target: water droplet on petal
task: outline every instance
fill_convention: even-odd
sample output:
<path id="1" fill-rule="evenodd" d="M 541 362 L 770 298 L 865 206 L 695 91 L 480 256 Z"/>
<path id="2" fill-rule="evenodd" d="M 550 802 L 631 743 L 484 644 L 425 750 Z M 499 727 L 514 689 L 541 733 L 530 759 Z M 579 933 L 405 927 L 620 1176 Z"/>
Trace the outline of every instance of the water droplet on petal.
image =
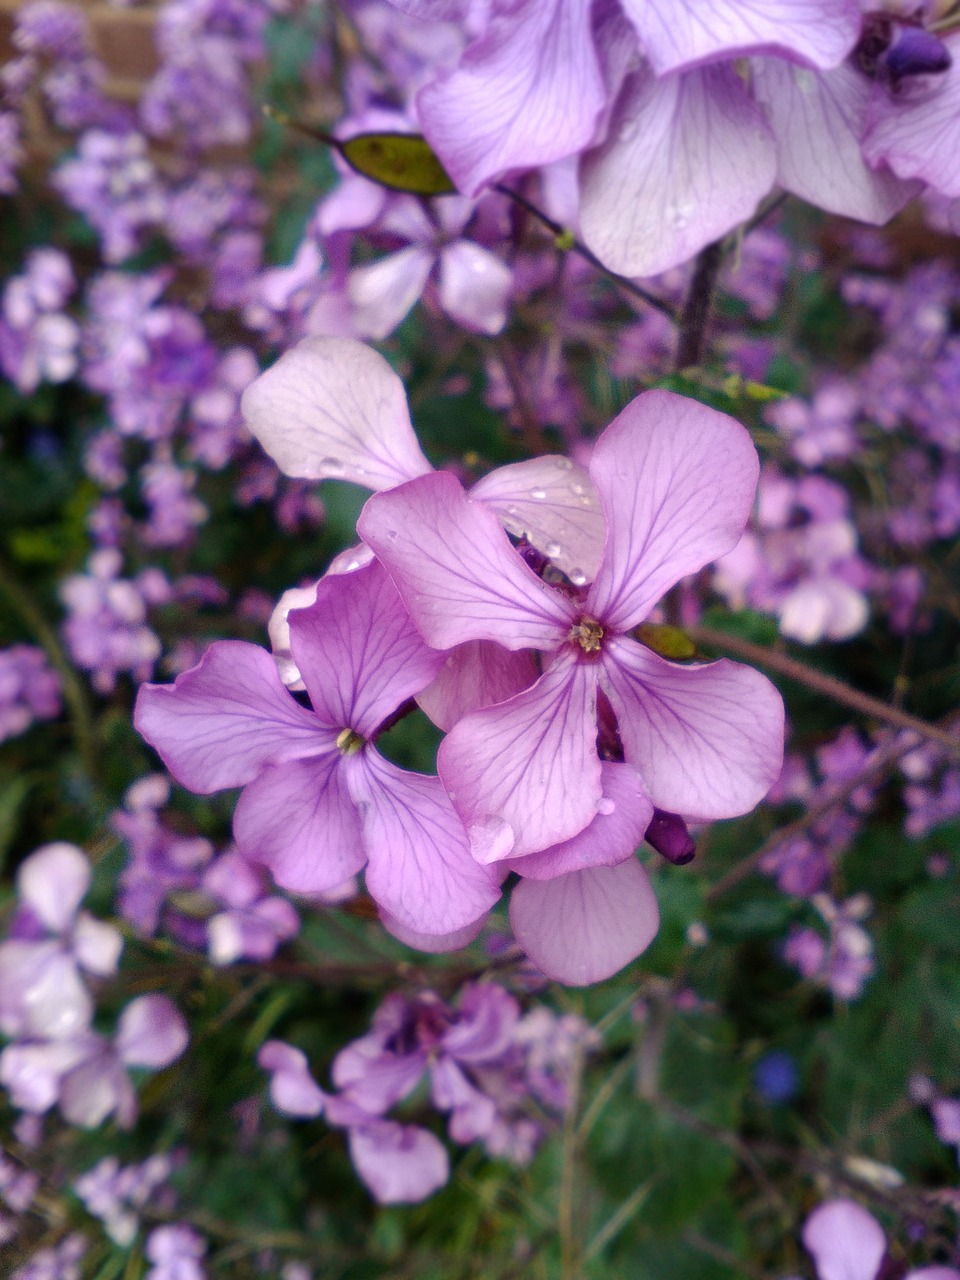
<path id="1" fill-rule="evenodd" d="M 555 461 L 556 469 L 563 471 L 567 471 L 571 470 L 573 465 L 571 460 L 562 456 L 558 456 Z"/>
<path id="2" fill-rule="evenodd" d="M 320 467 L 331 476 L 338 476 L 343 474 L 345 469 L 344 464 L 340 459 L 332 456 L 328 456 L 320 459 Z"/>
<path id="3" fill-rule="evenodd" d="M 386 536 L 388 540 L 393 541 L 398 537 L 398 531 L 394 529 L 388 529 L 386 532 Z"/>
<path id="4" fill-rule="evenodd" d="M 577 496 L 584 495 L 584 486 L 579 483 L 573 483 L 569 486 L 570 492 Z"/>
<path id="5" fill-rule="evenodd" d="M 616 804 L 614 800 L 605 796 L 601 796 L 596 805 L 597 814 L 604 816 L 609 816 L 616 810 Z"/>
<path id="6" fill-rule="evenodd" d="M 546 492 L 542 489 L 537 488 L 530 491 L 530 497 L 535 500 L 542 501 L 546 499 Z"/>
<path id="7" fill-rule="evenodd" d="M 579 568 L 572 568 L 567 575 L 574 586 L 582 586 L 586 584 L 587 580 L 586 574 Z"/>
<path id="8" fill-rule="evenodd" d="M 548 542 L 543 549 L 546 555 L 551 558 L 555 558 L 561 554 L 561 548 L 559 544 L 555 542 Z"/>

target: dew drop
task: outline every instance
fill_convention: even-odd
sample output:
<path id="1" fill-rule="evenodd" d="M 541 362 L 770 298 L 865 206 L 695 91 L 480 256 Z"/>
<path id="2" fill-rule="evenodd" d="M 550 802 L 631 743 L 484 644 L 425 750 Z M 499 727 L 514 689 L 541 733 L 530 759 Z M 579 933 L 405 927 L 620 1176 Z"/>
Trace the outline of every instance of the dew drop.
<path id="1" fill-rule="evenodd" d="M 386 533 L 387 540 L 394 541 L 398 538 L 398 531 L 394 529 L 388 529 Z"/>
<path id="2" fill-rule="evenodd" d="M 573 465 L 570 459 L 559 455 L 556 459 L 555 464 L 557 469 L 563 471 L 567 471 L 571 470 Z"/>
<path id="3" fill-rule="evenodd" d="M 546 499 L 546 492 L 542 489 L 537 488 L 530 491 L 530 497 L 535 500 L 542 501 Z"/>
<path id="4" fill-rule="evenodd" d="M 345 470 L 344 462 L 338 458 L 331 456 L 327 456 L 320 460 L 320 467 L 331 476 L 339 476 L 343 474 Z"/>
<path id="5" fill-rule="evenodd" d="M 587 580 L 586 574 L 579 568 L 572 568 L 567 575 L 574 586 L 582 586 L 586 584 Z"/>
<path id="6" fill-rule="evenodd" d="M 579 483 L 572 483 L 570 486 L 570 492 L 577 496 L 584 494 L 584 486 Z"/>
<path id="7" fill-rule="evenodd" d="M 615 801 L 610 798 L 605 796 L 601 796 L 596 805 L 597 813 L 603 816 L 609 816 L 615 811 L 616 807 Z"/>
<path id="8" fill-rule="evenodd" d="M 559 544 L 555 542 L 548 542 L 543 549 L 546 555 L 551 558 L 555 558 L 561 554 L 561 548 Z"/>
<path id="9" fill-rule="evenodd" d="M 582 507 L 589 508 L 593 506 L 593 502 L 590 496 L 585 494 L 586 495 L 581 496 L 579 502 Z"/>
<path id="10" fill-rule="evenodd" d="M 352 572 L 358 570 L 361 566 L 360 561 L 356 559 L 350 559 L 344 567 L 345 572 Z"/>

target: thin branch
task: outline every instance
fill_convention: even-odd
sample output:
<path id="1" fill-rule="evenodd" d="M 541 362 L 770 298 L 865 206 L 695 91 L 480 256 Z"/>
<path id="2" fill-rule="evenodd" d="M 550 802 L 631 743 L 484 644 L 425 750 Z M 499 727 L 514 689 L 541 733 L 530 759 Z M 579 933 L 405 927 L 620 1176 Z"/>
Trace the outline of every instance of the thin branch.
<path id="1" fill-rule="evenodd" d="M 632 280 L 611 270 L 566 228 L 552 219 L 521 193 L 501 183 L 495 183 L 494 189 L 523 208 L 552 232 L 560 247 L 573 251 L 620 287 L 642 300 L 675 323 L 679 320 L 676 311 L 669 303 L 646 290 Z"/>
<path id="2" fill-rule="evenodd" d="M 701 360 L 720 270 L 724 256 L 724 242 L 719 240 L 704 247 L 698 255 L 693 277 L 682 309 L 674 367 L 677 372 L 698 365 Z"/>
<path id="3" fill-rule="evenodd" d="M 960 758 L 960 737 L 851 687 L 842 681 L 777 651 L 709 627 L 698 626 L 684 628 L 695 642 L 740 657 L 803 685 L 862 714 L 903 729 L 911 730 L 927 740 L 935 742 L 956 757 Z"/>

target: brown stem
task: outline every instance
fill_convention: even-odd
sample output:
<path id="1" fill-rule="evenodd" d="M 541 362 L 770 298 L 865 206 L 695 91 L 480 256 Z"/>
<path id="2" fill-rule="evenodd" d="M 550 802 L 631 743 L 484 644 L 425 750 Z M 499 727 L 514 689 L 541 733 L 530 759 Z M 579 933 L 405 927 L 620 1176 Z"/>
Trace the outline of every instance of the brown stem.
<path id="1" fill-rule="evenodd" d="M 693 277 L 682 309 L 674 368 L 678 372 L 700 364 L 719 274 L 724 252 L 723 241 L 717 241 L 704 247 L 698 255 Z"/>
<path id="2" fill-rule="evenodd" d="M 935 742 L 956 757 L 960 758 L 960 737 L 851 687 L 843 682 L 782 653 L 708 627 L 697 626 L 684 628 L 695 642 L 740 657 L 803 685 L 862 714 L 916 733 L 927 740 Z"/>

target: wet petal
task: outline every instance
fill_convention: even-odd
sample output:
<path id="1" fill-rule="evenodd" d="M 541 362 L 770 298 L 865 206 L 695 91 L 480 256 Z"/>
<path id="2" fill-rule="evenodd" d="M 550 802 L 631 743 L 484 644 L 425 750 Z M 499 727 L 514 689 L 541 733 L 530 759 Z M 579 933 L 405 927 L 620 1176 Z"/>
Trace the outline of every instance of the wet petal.
<path id="1" fill-rule="evenodd" d="M 365 882 L 372 897 L 401 925 L 422 933 L 450 934 L 477 920 L 492 907 L 501 894 L 496 878 L 472 859 L 466 833 L 438 778 L 403 771 L 371 750 L 363 755 L 363 768 L 351 771 L 351 791 L 362 815 L 364 844 L 369 858 Z"/>
<path id="2" fill-rule="evenodd" d="M 267 866 L 278 884 L 293 892 L 322 893 L 335 888 L 361 869 L 365 861 L 359 818 L 343 777 L 340 753 L 335 750 L 325 756 L 268 767 L 243 791 L 234 814 L 234 835 L 243 856 Z"/>
<path id="3" fill-rule="evenodd" d="M 750 811 L 763 797 L 780 772 L 783 751 L 784 715 L 782 698 L 768 679 L 753 669 L 727 660 L 682 666 L 669 662 L 632 640 L 615 639 L 603 654 L 601 681 L 615 711 L 626 758 L 638 769 L 656 807 L 694 819 L 728 818 Z"/>
<path id="4" fill-rule="evenodd" d="M 625 12 L 635 27 L 648 57 L 658 75 L 696 64 L 742 56 L 749 53 L 766 53 L 819 68 L 836 67 L 851 51 L 860 34 L 861 13 L 857 0 L 687 0 L 679 5 L 673 0 L 621 0 Z"/>
<path id="5" fill-rule="evenodd" d="M 613 630 L 625 631 L 639 624 L 672 585 L 736 546 L 753 505 L 759 472 L 758 455 L 747 431 L 729 416 L 687 398 L 659 389 L 636 396 L 607 428 L 597 442 L 589 467 L 607 517 L 607 540 L 602 563 L 587 599 L 586 608 Z"/>
<path id="6" fill-rule="evenodd" d="M 424 713 L 442 730 L 449 731 L 459 719 L 473 711 L 508 699 L 532 685 L 540 674 L 534 655 L 527 651 L 510 651 L 491 641 L 470 641 L 449 651 L 434 682 L 418 696 L 417 701 Z"/>
<path id="7" fill-rule="evenodd" d="M 426 1199 L 446 1183 L 449 1177 L 449 1161 L 445 1148 L 433 1134 L 416 1126 L 402 1126 L 389 1121 L 350 1130 L 348 1139 L 351 1159 L 359 1176 L 379 1204 L 416 1203 Z"/>
<path id="8" fill-rule="evenodd" d="M 246 784 L 269 762 L 306 756 L 331 749 L 333 738 L 312 713 L 299 706 L 283 687 L 272 655 L 256 646 L 238 641 L 213 642 L 197 666 L 179 676 L 173 685 L 142 685 L 135 705 L 134 724 L 143 737 L 155 748 L 174 777 L 190 790 L 203 794 Z"/>
<path id="9" fill-rule="evenodd" d="M 819 1280 L 876 1280 L 886 1249 L 885 1234 L 879 1223 L 859 1203 L 846 1199 L 837 1199 L 823 1203 L 807 1218 L 803 1231 L 803 1243 L 815 1260 Z"/>
<path id="10" fill-rule="evenodd" d="M 630 764 L 604 761 L 601 766 L 603 794 L 595 817 L 585 829 L 571 839 L 535 854 L 505 861 L 506 868 L 532 880 L 546 880 L 590 867 L 617 865 L 633 855 L 642 844 L 653 813 L 653 807 L 639 774 Z"/>
<path id="11" fill-rule="evenodd" d="M 611 270 L 630 276 L 653 276 L 690 259 L 704 246 L 727 233 L 752 214 L 776 178 L 775 142 L 763 118 L 731 66 L 723 65 L 676 73 L 660 81 L 648 73 L 639 73 L 626 85 L 615 112 L 607 142 L 584 158 L 581 167 L 581 229 L 586 244 Z"/>
<path id="12" fill-rule="evenodd" d="M 534 686 L 508 701 L 476 712 L 459 721 L 440 746 L 437 770 L 470 834 L 474 857 L 484 863 L 536 852 L 575 836 L 594 819 L 601 796 L 601 768 L 596 749 L 596 666 L 578 663 L 572 654 L 559 657 Z"/>
<path id="13" fill-rule="evenodd" d="M 584 468 L 561 455 L 550 455 L 496 468 L 470 489 L 470 497 L 491 507 L 507 530 L 516 537 L 524 537 L 578 585 L 593 579 L 600 561 L 604 538 L 604 520 L 599 498 L 592 480 Z"/>
<path id="14" fill-rule="evenodd" d="M 584 986 L 610 977 L 643 952 L 656 935 L 659 925 L 658 905 L 646 873 L 634 858 L 613 867 L 599 867 L 573 872 L 548 881 L 522 880 L 513 890 L 510 907 L 510 919 L 517 942 L 545 975 L 568 985 Z"/>
<path id="15" fill-rule="evenodd" d="M 575 612 L 569 602 L 538 579 L 515 551 L 492 512 L 480 503 L 471 501 L 453 475 L 434 473 L 369 499 L 357 523 L 358 532 L 390 572 L 405 604 L 428 644 L 443 650 L 470 640 L 493 640 L 509 649 L 537 648 L 553 649 L 565 639 Z"/>
<path id="16" fill-rule="evenodd" d="M 822 74 L 791 66 L 778 58 L 758 59 L 751 64 L 754 92 L 776 137 L 778 149 L 778 183 L 788 191 L 829 212 L 882 225 L 920 191 L 920 184 L 904 182 L 888 170 L 868 167 L 860 146 L 869 102 L 878 89 L 868 78 L 848 64 Z"/>
<path id="17" fill-rule="evenodd" d="M 383 722 L 407 700 L 431 683 L 443 665 L 443 655 L 425 644 L 406 611 L 395 586 L 383 566 L 375 562 L 348 574 L 327 574 L 316 586 L 316 602 L 306 609 L 291 611 L 288 617 L 292 655 L 319 720 L 335 729 L 350 727 L 365 737 L 371 737 Z"/>
<path id="18" fill-rule="evenodd" d="M 340 478 L 371 489 L 389 488 L 432 469 L 420 449 L 410 421 L 404 385 L 383 357 L 363 343 L 346 338 L 314 337 L 303 340 L 285 354 L 244 392 L 241 407 L 249 428 L 285 475 L 310 479 Z"/>
<path id="19" fill-rule="evenodd" d="M 427 86 L 417 97 L 417 109 L 425 133 L 461 193 L 472 196 L 493 179 L 514 168 L 534 168 L 580 150 L 589 144 L 606 97 L 590 30 L 591 0 L 524 0 L 495 10 L 482 36 L 472 43 L 454 73 Z"/>

